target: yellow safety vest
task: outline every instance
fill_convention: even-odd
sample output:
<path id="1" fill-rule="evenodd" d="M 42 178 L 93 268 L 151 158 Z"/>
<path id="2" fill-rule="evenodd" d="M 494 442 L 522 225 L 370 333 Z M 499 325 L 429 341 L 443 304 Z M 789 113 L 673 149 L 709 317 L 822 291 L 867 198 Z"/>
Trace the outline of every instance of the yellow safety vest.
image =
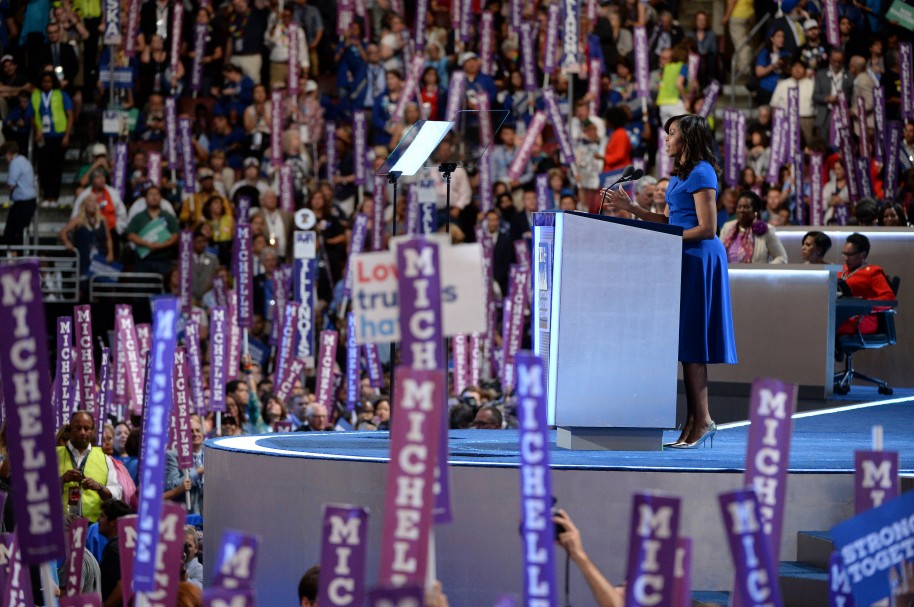
<path id="1" fill-rule="evenodd" d="M 84 476 L 91 478 L 102 485 L 107 485 L 108 473 L 108 467 L 105 453 L 98 447 L 92 447 L 86 459 L 83 469 Z M 102 499 L 97 492 L 83 488 L 81 493 L 82 507 L 82 516 L 87 518 L 91 522 L 96 522 L 99 516 Z M 57 446 L 58 475 L 62 476 L 65 472 L 74 469 L 72 458 L 67 446 Z M 62 500 L 65 511 L 67 506 L 69 486 L 76 486 L 76 483 L 65 483 L 62 488 Z"/>

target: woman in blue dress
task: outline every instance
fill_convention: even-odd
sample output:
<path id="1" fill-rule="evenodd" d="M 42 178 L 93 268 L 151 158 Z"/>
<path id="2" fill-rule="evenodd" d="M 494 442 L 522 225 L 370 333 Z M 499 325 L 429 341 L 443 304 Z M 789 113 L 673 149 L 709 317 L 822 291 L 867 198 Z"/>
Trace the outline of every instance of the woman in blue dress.
<path id="1" fill-rule="evenodd" d="M 679 358 L 682 365 L 687 402 L 687 421 L 678 440 L 668 445 L 677 448 L 693 448 L 712 440 L 717 428 L 709 413 L 707 385 L 707 363 L 736 363 L 737 359 L 732 321 L 726 251 L 716 235 L 716 201 L 718 186 L 712 142 L 712 134 L 705 118 L 695 115 L 681 115 L 669 119 L 666 124 L 666 153 L 674 159 L 670 182 L 666 193 L 667 209 L 665 214 L 654 213 L 635 204 L 622 189 L 607 192 L 608 206 L 630 213 L 643 220 L 671 224 L 683 228 L 683 252 L 680 315 Z"/>

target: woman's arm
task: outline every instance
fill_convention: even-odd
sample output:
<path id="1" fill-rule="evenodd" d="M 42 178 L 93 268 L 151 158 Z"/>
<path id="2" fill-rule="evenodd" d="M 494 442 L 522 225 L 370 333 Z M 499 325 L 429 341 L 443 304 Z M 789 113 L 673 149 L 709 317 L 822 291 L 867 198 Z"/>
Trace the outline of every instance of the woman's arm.
<path id="1" fill-rule="evenodd" d="M 69 238 L 69 233 L 77 227 L 78 219 L 73 218 L 61 229 L 58 235 L 65 248 L 69 250 L 76 250 Z"/>
<path id="2" fill-rule="evenodd" d="M 609 190 L 605 191 L 605 202 L 608 207 L 633 214 L 638 218 L 642 220 L 658 223 L 668 223 L 669 221 L 667 214 L 655 213 L 641 207 L 633 202 L 625 191 L 620 186 L 618 190 Z"/>
<path id="3" fill-rule="evenodd" d="M 716 212 L 715 190 L 708 188 L 697 191 L 693 194 L 698 222 L 698 226 L 684 230 L 683 235 L 683 240 L 704 240 L 714 238 L 716 234 Z"/>
<path id="4" fill-rule="evenodd" d="M 770 259 L 769 263 L 774 264 L 788 264 L 788 256 L 786 250 L 778 237 L 774 228 L 770 224 L 768 230 L 765 236 L 765 240 L 768 250 Z"/>
<path id="5" fill-rule="evenodd" d="M 603 575 L 592 562 L 584 551 L 580 533 L 566 512 L 560 509 L 553 518 L 553 522 L 564 527 L 565 531 L 559 534 L 558 541 L 567 552 L 571 560 L 577 565 L 589 586 L 598 607 L 621 607 L 624 603 L 624 594 L 621 588 L 614 587 Z"/>

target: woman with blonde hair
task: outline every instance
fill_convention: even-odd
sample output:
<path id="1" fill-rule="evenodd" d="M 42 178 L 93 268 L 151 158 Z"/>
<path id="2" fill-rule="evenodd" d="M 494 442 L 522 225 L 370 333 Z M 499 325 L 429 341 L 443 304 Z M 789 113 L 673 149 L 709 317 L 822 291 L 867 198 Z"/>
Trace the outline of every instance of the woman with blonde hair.
<path id="1" fill-rule="evenodd" d="M 59 235 L 60 240 L 67 249 L 78 253 L 80 284 L 81 291 L 85 294 L 89 276 L 89 269 L 93 259 L 98 256 L 104 257 L 105 261 L 110 264 L 114 261 L 113 246 L 110 233 L 105 220 L 99 209 L 98 199 L 91 192 L 85 199 L 74 217 L 60 230 Z"/>

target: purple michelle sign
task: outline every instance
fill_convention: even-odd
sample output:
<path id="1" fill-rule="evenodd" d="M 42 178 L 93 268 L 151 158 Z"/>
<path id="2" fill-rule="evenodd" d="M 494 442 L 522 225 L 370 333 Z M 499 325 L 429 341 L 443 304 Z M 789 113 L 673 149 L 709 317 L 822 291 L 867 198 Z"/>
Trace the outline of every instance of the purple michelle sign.
<path id="1" fill-rule="evenodd" d="M 189 367 L 192 409 L 202 415 L 206 409 L 206 404 L 204 401 L 204 388 L 200 347 L 199 325 L 196 321 L 192 321 L 185 324 L 185 345 Z"/>
<path id="2" fill-rule="evenodd" d="M 912 57 L 912 42 L 900 42 L 898 47 L 899 72 L 901 84 L 901 117 L 904 119 L 914 119 L 914 57 Z"/>
<path id="3" fill-rule="evenodd" d="M 150 393 L 146 408 L 143 428 L 144 442 L 142 455 L 141 484 L 143 490 L 140 494 L 138 513 L 137 542 L 134 563 L 134 589 L 139 592 L 152 592 L 156 585 L 156 566 L 159 537 L 158 529 L 162 512 L 162 495 L 165 476 L 165 452 L 168 441 L 168 425 L 173 396 L 172 379 L 177 337 L 178 299 L 171 297 L 162 297 L 153 301 L 153 335 L 150 372 Z"/>
<path id="4" fill-rule="evenodd" d="M 837 47 L 841 46 L 839 25 L 837 6 L 837 0 L 825 0 L 824 4 L 825 26 L 827 40 L 829 45 L 833 47 Z"/>
<path id="5" fill-rule="evenodd" d="M 182 313 L 190 313 L 192 306 L 192 283 L 191 279 L 193 254 L 193 242 L 194 238 L 193 231 L 189 230 L 181 230 L 179 237 L 179 257 L 178 261 L 179 279 L 179 291 L 180 309 Z"/>
<path id="6" fill-rule="evenodd" d="M 648 41 L 646 29 L 644 26 L 635 26 L 633 29 L 633 40 L 634 44 L 636 80 L 638 97 L 642 99 L 650 99 L 649 74 Z"/>
<path id="7" fill-rule="evenodd" d="M 574 151 L 569 134 L 565 126 L 566 122 L 562 116 L 560 111 L 554 89 L 547 87 L 542 90 L 543 101 L 544 99 L 547 114 L 557 135 L 563 161 L 567 164 L 573 164 L 575 159 Z"/>
<path id="8" fill-rule="evenodd" d="M 886 149 L 885 154 L 885 158 L 899 158 L 902 128 L 900 121 L 889 121 L 885 144 Z M 895 198 L 898 181 L 898 162 L 885 163 L 884 199 L 891 199 Z"/>
<path id="9" fill-rule="evenodd" d="M 745 480 L 744 484 L 754 490 L 763 536 L 768 543 L 769 553 L 775 562 L 779 559 L 782 524 L 785 510 L 792 421 L 797 395 L 797 386 L 771 379 L 757 379 L 752 385 L 750 405 L 750 423 L 747 447 Z M 741 604 L 736 592 L 734 598 L 734 607 Z M 741 584 L 737 578 L 735 585 Z"/>
<path id="10" fill-rule="evenodd" d="M 460 395 L 468 384 L 468 339 L 467 335 L 460 334 L 453 337 L 452 342 L 453 378 L 452 377 L 453 394 Z"/>
<path id="11" fill-rule="evenodd" d="M 854 607 L 855 604 L 848 574 L 845 569 L 839 552 L 835 551 L 830 556 L 828 572 L 829 574 L 829 607 Z"/>
<path id="12" fill-rule="evenodd" d="M 168 170 L 177 170 L 177 114 L 176 101 L 174 97 L 167 97 L 165 102 L 166 140 L 165 148 L 167 165 Z"/>
<path id="13" fill-rule="evenodd" d="M 259 536 L 245 533 L 227 528 L 223 534 L 218 554 L 212 583 L 214 587 L 231 589 L 252 587 L 256 571 L 257 553 L 260 542 Z"/>
<path id="14" fill-rule="evenodd" d="M 174 379 L 174 408 L 172 418 L 173 439 L 177 454 L 177 464 L 179 469 L 186 470 L 194 467 L 193 462 L 192 434 L 190 424 L 190 392 L 188 384 L 190 373 L 185 348 L 177 347 L 175 351 L 175 355 L 173 375 Z"/>
<path id="15" fill-rule="evenodd" d="M 860 152 L 860 156 L 868 159 L 870 156 L 867 133 L 866 105 L 863 97 L 856 97 L 856 108 L 858 127 Z"/>
<path id="16" fill-rule="evenodd" d="M 23 562 L 30 566 L 64 558 L 66 551 L 56 454 L 54 446 L 54 417 L 51 405 L 52 389 L 49 373 L 45 317 L 41 293 L 41 278 L 37 260 L 0 267 L 0 325 L 8 329 L 0 333 L 0 370 L 6 413 L 8 453 L 12 478 L 20 479 L 29 490 L 13 492 L 13 505 Z"/>
<path id="17" fill-rule="evenodd" d="M 182 166 L 184 177 L 184 193 L 196 193 L 196 172 L 192 141 L 193 141 L 191 122 L 189 118 L 185 117 L 181 117 L 178 121 L 178 126 L 181 145 Z"/>
<path id="18" fill-rule="evenodd" d="M 202 89 L 203 61 L 203 57 L 205 53 L 206 38 L 208 33 L 208 24 L 196 23 L 194 27 L 194 44 L 193 42 L 194 55 L 191 72 L 191 90 L 195 93 L 200 93 Z"/>
<path id="19" fill-rule="evenodd" d="M 436 243 L 422 238 L 416 238 L 400 244 L 396 250 L 400 308 L 399 318 L 401 329 L 401 361 L 404 366 L 425 370 L 445 370 L 447 354 L 444 348 L 443 320 L 441 304 L 440 249 Z M 443 420 L 438 429 L 439 433 L 436 477 L 434 519 L 437 524 L 451 521 L 451 510 L 447 461 L 447 426 Z M 438 404 L 442 411 L 446 410 L 446 382 L 442 399 Z"/>
<path id="20" fill-rule="evenodd" d="M 544 65 L 544 72 L 551 75 L 555 72 L 558 55 L 558 49 L 559 27 L 561 15 L 561 7 L 559 3 L 554 3 L 549 5 L 547 15 L 546 35 Z"/>
<path id="21" fill-rule="evenodd" d="M 353 113 L 353 130 L 354 146 L 353 150 L 354 160 L 354 185 L 363 187 L 366 183 L 367 165 L 367 127 L 366 114 L 364 110 L 358 110 Z"/>
<path id="22" fill-rule="evenodd" d="M 96 427 L 97 433 L 97 444 L 101 445 L 103 441 L 104 425 L 111 407 L 112 395 L 112 380 L 110 350 L 107 346 L 102 348 L 100 373 L 99 378 L 98 403 Z"/>
<path id="23" fill-rule="evenodd" d="M 323 516 L 320 570 L 318 594 L 321 598 L 321 602 L 334 607 L 360 606 L 364 604 L 365 594 L 365 573 L 367 553 L 367 532 L 368 510 L 362 507 L 338 504 L 325 504 Z"/>
<path id="24" fill-rule="evenodd" d="M 228 320 L 226 306 L 216 306 L 212 308 L 209 328 L 210 332 L 210 384 L 210 411 L 225 412 L 226 357 L 227 324 Z"/>
<path id="25" fill-rule="evenodd" d="M 786 137 L 788 132 L 787 123 L 787 118 L 785 110 L 781 108 L 774 108 L 772 117 L 771 159 L 766 177 L 766 181 L 770 183 L 778 183 L 778 173 L 787 155 L 787 144 Z"/>
<path id="26" fill-rule="evenodd" d="M 276 90 L 271 93 L 271 130 L 270 149 L 271 163 L 274 168 L 281 166 L 283 162 L 282 137 L 282 120 L 283 96 L 282 91 Z"/>
<path id="27" fill-rule="evenodd" d="M 117 356 L 124 358 L 127 374 L 128 402 L 134 412 L 139 413 L 144 387 L 144 370 L 140 359 L 145 356 L 140 345 L 137 329 L 134 323 L 131 306 L 127 304 L 118 304 L 115 308 L 115 317 L 118 337 Z"/>
<path id="28" fill-rule="evenodd" d="M 226 588 L 209 587 L 203 590 L 203 603 L 204 607 L 256 607 L 253 589 L 249 588 L 230 589 Z"/>
<path id="29" fill-rule="evenodd" d="M 741 490 L 719 495 L 719 501 L 730 548 L 736 571 L 736 593 L 744 605 L 754 605 L 763 604 L 775 607 L 783 607 L 778 584 L 778 574 L 775 561 L 771 554 L 769 542 L 765 536 L 759 514 L 759 506 L 755 492 L 751 490 Z"/>
<path id="30" fill-rule="evenodd" d="M 360 391 L 360 350 L 356 342 L 356 335 L 355 318 L 354 313 L 349 312 L 347 316 L 346 385 L 346 399 L 347 411 L 354 412 L 359 401 Z"/>
<path id="31" fill-rule="evenodd" d="M 530 159 L 533 147 L 537 138 L 544 128 L 547 118 L 547 114 L 541 111 L 537 111 L 528 126 L 526 134 L 523 141 L 514 158 L 508 170 L 508 176 L 512 179 L 516 180 L 520 178 Z"/>
<path id="32" fill-rule="evenodd" d="M 250 329 L 253 327 L 253 298 L 252 236 L 250 224 L 239 222 L 236 226 L 235 234 L 238 252 L 235 267 L 235 275 L 238 301 L 237 310 L 237 323 L 239 327 Z"/>
<path id="33" fill-rule="evenodd" d="M 519 424 L 519 438 L 521 457 L 520 473 L 521 487 L 521 530 L 524 546 L 524 605 L 554 605 L 559 594 L 555 576 L 554 557 L 555 535 L 553 522 L 551 518 L 552 496 L 551 472 L 549 466 L 549 433 L 543 364 L 541 358 L 530 352 L 522 352 L 517 355 L 517 389 Z"/>
<path id="34" fill-rule="evenodd" d="M 126 175 L 128 160 L 128 152 L 126 142 L 117 142 L 114 147 L 114 156 L 115 162 L 113 180 L 113 186 L 118 192 L 122 200 L 125 198 L 126 188 Z"/>
<path id="35" fill-rule="evenodd" d="M 704 90 L 704 99 L 700 110 L 699 110 L 698 115 L 706 118 L 713 113 L 712 112 L 721 91 L 721 83 L 717 80 L 711 80 L 707 87 Z"/>
<path id="36" fill-rule="evenodd" d="M 347 298 L 351 296 L 353 280 L 353 273 L 352 266 L 354 257 L 364 251 L 368 233 L 369 217 L 362 213 L 357 214 L 353 223 L 352 233 L 348 258 L 348 262 L 346 267 L 342 295 Z"/>
<path id="37" fill-rule="evenodd" d="M 503 325 L 503 354 L 502 381 L 507 390 L 515 385 L 515 375 L 514 358 L 521 345 L 523 330 L 524 309 L 528 291 L 527 286 L 530 273 L 518 264 L 512 265 L 509 277 L 509 295 L 504 304 L 504 315 L 508 320 Z"/>
<path id="38" fill-rule="evenodd" d="M 368 343 L 364 345 L 364 352 L 370 385 L 376 388 L 380 388 L 384 386 L 383 370 L 381 364 L 377 343 Z"/>
<path id="39" fill-rule="evenodd" d="M 738 109 L 728 108 L 724 110 L 724 145 L 725 179 L 726 184 L 730 187 L 735 187 L 739 182 L 742 166 L 739 160 L 739 150 L 745 148 L 745 137 L 740 138 L 739 119 L 742 113 Z"/>
<path id="40" fill-rule="evenodd" d="M 83 555 L 86 543 L 86 535 L 88 524 L 88 519 L 79 517 L 71 521 L 68 533 L 68 554 L 65 565 L 66 577 L 61 587 L 66 589 L 66 595 L 71 597 L 80 593 L 82 587 Z"/>
<path id="41" fill-rule="evenodd" d="M 381 552 L 395 557 L 381 560 L 379 579 L 381 584 L 399 586 L 424 583 L 426 576 L 430 532 L 433 516 L 435 473 L 440 436 L 444 421 L 444 409 L 441 405 L 446 396 L 446 378 L 443 370 L 419 370 L 401 366 L 396 369 L 394 393 L 396 411 L 410 422 L 392 424 L 390 435 L 390 460 L 388 467 L 381 545 Z M 400 521 L 411 521 L 408 526 Z"/>
<path id="42" fill-rule="evenodd" d="M 468 365 L 468 381 L 469 385 L 478 386 L 481 378 L 481 372 L 483 351 L 483 335 L 478 333 L 474 333 L 469 336 L 468 356 L 469 360 Z"/>
<path id="43" fill-rule="evenodd" d="M 102 607 L 101 598 L 99 594 L 94 593 L 92 594 L 84 594 L 73 596 L 60 597 L 58 604 L 59 607 Z"/>
<path id="44" fill-rule="evenodd" d="M 285 362 L 282 371 L 282 375 L 277 375 L 277 382 L 275 390 L 276 396 L 284 401 L 291 395 L 296 380 L 300 378 L 307 367 L 306 363 L 302 360 L 298 358 L 292 358 Z"/>
<path id="45" fill-rule="evenodd" d="M 521 68 L 523 79 L 524 88 L 527 92 L 532 93 L 537 89 L 536 74 L 536 52 L 534 46 L 534 23 L 527 21 L 523 21 L 520 26 L 520 38 Z"/>
<path id="46" fill-rule="evenodd" d="M 874 148 L 873 153 L 876 160 L 883 161 L 884 157 L 885 138 L 886 130 L 886 110 L 885 89 L 881 86 L 876 86 L 873 90 L 874 130 L 874 140 L 873 144 Z"/>
<path id="47" fill-rule="evenodd" d="M 57 406 L 56 429 L 69 421 L 76 395 L 72 372 L 73 359 L 72 355 L 72 317 L 57 317 L 57 360 L 55 390 L 55 395 Z"/>
<path id="48" fill-rule="evenodd" d="M 4 598 L 10 599 L 3 604 L 9 603 L 11 607 L 29 607 L 32 603 L 32 586 L 28 567 L 24 566 L 22 562 L 20 542 L 17 538 L 16 533 L 2 533 L 0 537 L 0 592 Z M 25 597 L 29 597 L 28 602 Z"/>
<path id="49" fill-rule="evenodd" d="M 338 332 L 330 330 L 322 330 L 320 336 L 319 356 L 317 361 L 316 396 L 317 402 L 326 406 L 330 409 L 334 403 L 334 366 L 339 339 Z"/>
<path id="50" fill-rule="evenodd" d="M 680 498 L 641 493 L 634 495 L 630 528 L 630 535 L 625 602 L 626 607 L 636 607 L 649 604 L 661 607 L 674 607 L 676 553 L 680 514 Z"/>
<path id="51" fill-rule="evenodd" d="M 80 388 L 80 408 L 94 415 L 96 414 L 96 380 L 94 360 L 94 353 L 91 309 L 89 305 L 74 306 L 75 326 L 75 341 L 78 349 L 77 376 Z"/>
<path id="52" fill-rule="evenodd" d="M 787 111 L 788 129 L 788 151 L 786 160 L 795 157 L 800 151 L 800 139 L 801 133 L 800 126 L 799 103 L 799 87 L 793 87 L 788 89 L 788 106 Z"/>
<path id="53" fill-rule="evenodd" d="M 822 174 L 824 165 L 823 153 L 810 153 L 809 173 L 810 175 L 810 191 L 809 195 L 810 219 L 810 225 L 821 225 L 824 213 L 823 198 Z"/>
<path id="54" fill-rule="evenodd" d="M 691 598 L 692 542 L 690 538 L 685 538 L 681 537 L 677 539 L 674 575 L 674 599 L 673 603 L 674 607 L 691 607 L 692 603 Z"/>
<path id="55" fill-rule="evenodd" d="M 466 74 L 461 70 L 457 70 L 451 75 L 445 116 L 447 121 L 454 121 L 458 113 L 463 107 L 465 99 L 466 79 Z"/>
<path id="56" fill-rule="evenodd" d="M 488 11 L 484 11 L 480 17 L 480 52 L 481 66 L 480 71 L 485 74 L 492 75 L 493 71 L 494 28 L 494 19 L 492 13 Z"/>
<path id="57" fill-rule="evenodd" d="M 855 513 L 859 514 L 863 512 L 880 506 L 884 503 L 893 499 L 899 495 L 899 453 L 895 451 L 855 451 Z"/>
<path id="58" fill-rule="evenodd" d="M 184 6 L 182 2 L 177 2 L 172 5 L 171 26 L 171 30 L 169 38 L 171 44 L 170 55 L 170 64 L 173 74 L 176 70 L 181 59 L 180 55 L 180 51 L 183 29 Z"/>

